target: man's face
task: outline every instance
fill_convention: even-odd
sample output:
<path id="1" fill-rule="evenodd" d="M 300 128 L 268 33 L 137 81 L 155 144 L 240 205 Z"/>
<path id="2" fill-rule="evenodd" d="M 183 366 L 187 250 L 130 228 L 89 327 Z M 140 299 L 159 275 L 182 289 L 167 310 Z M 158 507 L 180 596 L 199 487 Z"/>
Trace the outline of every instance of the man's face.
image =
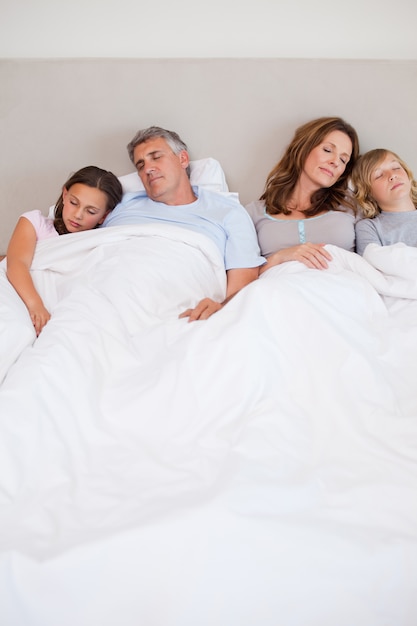
<path id="1" fill-rule="evenodd" d="M 188 183 L 188 178 L 186 170 L 189 164 L 189 158 L 185 149 L 178 154 L 174 154 L 171 148 L 164 138 L 156 138 L 147 141 L 135 147 L 133 154 L 134 158 L 134 163 L 148 195 L 151 199 L 171 205 L 178 203 L 178 193 L 184 184 L 184 180 Z"/>

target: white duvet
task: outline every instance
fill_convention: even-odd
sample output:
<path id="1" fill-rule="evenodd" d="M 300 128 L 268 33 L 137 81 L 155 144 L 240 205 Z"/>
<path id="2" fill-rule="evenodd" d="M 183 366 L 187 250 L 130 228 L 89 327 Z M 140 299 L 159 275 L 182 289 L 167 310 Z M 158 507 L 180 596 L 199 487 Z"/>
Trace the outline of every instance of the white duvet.
<path id="1" fill-rule="evenodd" d="M 293 262 L 269 270 L 206 322 L 188 323 L 177 315 L 206 295 L 221 300 L 226 286 L 220 257 L 210 240 L 175 226 L 110 228 L 42 243 L 34 260 L 33 276 L 53 315 L 36 342 L 26 311 L 3 275 L 0 282 L 2 382 L 0 396 L 0 623 L 10 626 L 109 626 L 117 623 L 126 626 L 278 626 L 414 626 L 417 622 L 417 279 L 417 250 L 404 246 L 368 247 L 366 259 L 328 245 L 333 258 L 328 271 L 311 270 Z"/>

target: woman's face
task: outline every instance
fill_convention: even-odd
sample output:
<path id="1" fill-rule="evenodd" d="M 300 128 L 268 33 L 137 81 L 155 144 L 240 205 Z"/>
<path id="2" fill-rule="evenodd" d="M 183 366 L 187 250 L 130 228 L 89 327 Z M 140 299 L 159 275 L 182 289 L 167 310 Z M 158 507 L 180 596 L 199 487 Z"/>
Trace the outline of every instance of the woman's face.
<path id="1" fill-rule="evenodd" d="M 370 194 L 382 210 L 389 211 L 396 211 L 402 199 L 410 197 L 411 189 L 411 182 L 405 170 L 393 154 L 388 153 L 384 159 L 378 163 L 376 167 L 372 170 L 370 180 Z"/>
<path id="2" fill-rule="evenodd" d="M 97 188 L 93 188 L 81 183 L 76 183 L 68 189 L 63 188 L 63 203 L 62 218 L 67 229 L 71 233 L 92 229 L 103 222 L 107 214 L 107 197 L 105 193 Z"/>
<path id="3" fill-rule="evenodd" d="M 306 159 L 301 177 L 305 183 L 309 184 L 313 191 L 322 188 L 328 188 L 335 184 L 345 170 L 351 156 L 352 150 L 352 142 L 348 135 L 341 131 L 335 130 L 327 134 L 321 143 L 311 150 Z"/>

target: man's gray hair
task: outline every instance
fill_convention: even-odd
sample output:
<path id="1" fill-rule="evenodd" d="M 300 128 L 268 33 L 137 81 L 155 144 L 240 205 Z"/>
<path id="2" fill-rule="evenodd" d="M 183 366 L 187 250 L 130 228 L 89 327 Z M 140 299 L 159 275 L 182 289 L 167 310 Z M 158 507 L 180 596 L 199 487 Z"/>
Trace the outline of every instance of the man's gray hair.
<path id="1" fill-rule="evenodd" d="M 176 132 L 167 130 L 156 126 L 152 126 L 146 129 L 139 130 L 127 146 L 127 148 L 130 160 L 134 163 L 134 151 L 135 147 L 149 140 L 161 137 L 166 140 L 167 143 L 175 154 L 178 154 L 184 150 L 188 151 L 187 145 L 184 143 Z"/>

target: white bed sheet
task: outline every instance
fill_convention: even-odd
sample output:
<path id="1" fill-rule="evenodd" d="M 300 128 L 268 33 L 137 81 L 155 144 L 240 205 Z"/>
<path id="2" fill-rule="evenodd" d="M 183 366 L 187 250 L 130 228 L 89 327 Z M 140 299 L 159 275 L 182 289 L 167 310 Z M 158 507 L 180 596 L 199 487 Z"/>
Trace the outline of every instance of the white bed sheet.
<path id="1" fill-rule="evenodd" d="M 28 345 L 8 368 L 0 393 L 0 623 L 16 626 L 94 625 L 221 626 L 277 625 L 296 626 L 415 626 L 417 619 L 417 395 L 415 390 L 417 345 L 415 249 L 392 247 L 383 251 L 370 249 L 367 260 L 329 245 L 334 258 L 328 271 L 315 271 L 293 262 L 271 269 L 206 322 L 190 324 L 177 318 L 179 312 L 205 295 L 221 298 L 225 283 L 219 256 L 205 238 L 177 228 L 122 227 L 40 247 L 33 274 L 54 315 L 34 345 Z"/>

